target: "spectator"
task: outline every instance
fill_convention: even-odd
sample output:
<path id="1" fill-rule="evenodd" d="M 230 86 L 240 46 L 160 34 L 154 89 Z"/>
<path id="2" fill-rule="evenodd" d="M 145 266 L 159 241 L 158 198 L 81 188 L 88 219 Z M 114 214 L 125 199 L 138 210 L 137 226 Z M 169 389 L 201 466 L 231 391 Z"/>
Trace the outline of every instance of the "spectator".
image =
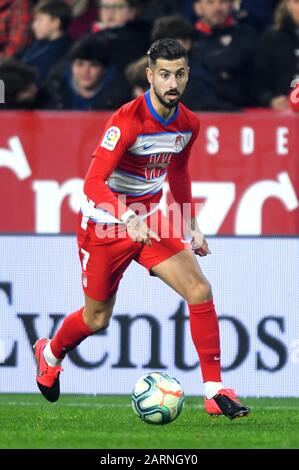
<path id="1" fill-rule="evenodd" d="M 108 42 L 112 57 L 112 61 L 124 69 L 130 63 L 143 56 L 149 45 L 150 25 L 140 18 L 142 4 L 142 0 L 99 0 L 99 21 L 93 25 L 93 31 Z"/>
<path id="2" fill-rule="evenodd" d="M 190 71 L 189 83 L 182 98 L 182 102 L 192 110 L 216 111 L 219 110 L 231 110 L 231 105 L 216 97 L 213 85 L 213 79 L 203 65 L 199 57 L 194 55 L 193 48 L 194 39 L 196 38 L 196 32 L 189 21 L 178 15 L 172 15 L 158 18 L 154 24 L 152 34 L 152 41 L 165 38 L 177 39 L 185 48 L 188 52 Z"/>
<path id="3" fill-rule="evenodd" d="M 146 75 L 146 69 L 148 66 L 148 56 L 142 56 L 139 60 L 135 62 L 130 64 L 126 69 L 126 77 L 129 84 L 131 88 L 131 97 L 136 98 L 146 92 L 149 88 L 149 84 Z"/>
<path id="4" fill-rule="evenodd" d="M 191 50 L 193 41 L 196 37 L 196 32 L 193 27 L 191 23 L 180 15 L 168 15 L 157 19 L 154 24 L 151 35 L 153 41 L 166 38 L 177 39 L 184 47 L 188 51 L 189 59 L 190 57 L 190 50 Z"/>
<path id="5" fill-rule="evenodd" d="M 129 21 L 134 21 L 137 15 L 137 8 L 138 2 L 134 1 L 126 0 L 120 0 L 119 2 L 115 0 L 99 0 L 99 21 L 94 24 L 93 27 L 94 32 L 98 32 L 106 29 L 122 27 L 126 25 Z"/>
<path id="6" fill-rule="evenodd" d="M 232 16 L 235 20 L 239 22 L 244 21 L 249 22 L 248 17 L 248 12 L 244 10 L 241 9 L 241 0 L 232 0 Z M 201 20 L 202 13 L 200 12 L 202 11 L 201 6 L 201 0 L 192 0 L 193 8 L 193 13 L 197 19 L 197 23 L 194 19 L 195 26 L 199 25 Z"/>
<path id="7" fill-rule="evenodd" d="M 256 46 L 257 35 L 253 27 L 244 23 L 240 24 L 232 17 L 233 5 L 233 0 L 199 0 L 201 14 L 201 18 L 196 25 L 199 36 L 193 49 L 195 55 L 201 59 L 204 67 L 208 72 L 211 78 L 216 98 L 222 102 L 226 103 L 231 109 L 237 110 L 251 105 L 252 99 L 250 95 L 252 67 Z"/>
<path id="8" fill-rule="evenodd" d="M 240 22 L 241 21 L 248 20 L 248 12 L 242 9 L 241 8 L 241 0 L 232 0 L 232 12 L 231 14 L 233 18 Z M 193 10 L 193 19 L 195 14 L 194 24 L 195 23 L 196 28 L 199 26 L 202 18 L 202 6 L 201 0 L 186 0 L 188 4 L 189 3 L 192 4 Z M 190 12 L 189 15 L 190 17 Z"/>
<path id="9" fill-rule="evenodd" d="M 0 58 L 4 56 L 7 57 L 11 57 L 19 55 L 28 44 L 30 40 L 30 0 L 0 0 Z"/>
<path id="10" fill-rule="evenodd" d="M 98 8 L 97 7 L 97 0 L 64 0 L 72 9 L 73 19 L 69 27 L 68 32 L 72 39 L 76 40 L 80 38 L 90 31 L 92 24 L 96 21 L 97 17 Z"/>
<path id="11" fill-rule="evenodd" d="M 274 109 L 287 109 L 289 105 L 288 96 L 291 90 L 291 84 L 294 79 L 299 77 L 299 0 L 287 0 L 279 5 L 276 12 L 274 26 L 263 35 L 260 42 L 257 53 L 255 72 L 255 91 L 257 96 L 258 104 L 265 107 L 270 107 Z"/>
<path id="12" fill-rule="evenodd" d="M 23 64 L 12 58 L 5 58 L 0 66 L 0 80 L 3 80 L 5 87 L 5 104 L 2 106 L 6 109 L 33 109 L 37 95 L 37 88 L 35 84 L 35 70 Z"/>
<path id="13" fill-rule="evenodd" d="M 100 38 L 89 35 L 78 41 L 72 48 L 69 55 L 70 63 L 65 65 L 60 72 L 50 76 L 42 91 L 42 108 L 47 109 L 80 110 L 102 110 L 115 109 L 124 103 L 128 98 L 128 90 L 124 79 L 114 66 L 110 64 L 110 58 L 109 49 L 106 43 Z"/>
<path id="14" fill-rule="evenodd" d="M 71 40 L 66 31 L 71 21 L 72 15 L 71 8 L 62 1 L 46 1 L 37 5 L 34 11 L 34 18 L 32 26 L 35 38 L 35 40 L 22 57 L 22 62 L 35 68 L 37 72 L 37 85 L 41 86 L 44 81 L 53 68 L 59 63 L 69 50 L 71 45 Z"/>

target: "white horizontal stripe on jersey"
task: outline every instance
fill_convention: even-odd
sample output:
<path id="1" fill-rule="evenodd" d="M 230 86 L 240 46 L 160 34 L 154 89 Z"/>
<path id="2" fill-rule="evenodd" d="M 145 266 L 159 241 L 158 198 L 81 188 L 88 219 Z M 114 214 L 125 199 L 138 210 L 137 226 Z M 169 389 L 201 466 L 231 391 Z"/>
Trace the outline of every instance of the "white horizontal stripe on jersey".
<path id="1" fill-rule="evenodd" d="M 158 192 L 162 189 L 164 181 L 166 177 L 166 171 L 160 177 L 152 179 L 147 180 L 140 177 L 133 175 L 128 174 L 118 170 L 114 170 L 107 181 L 108 186 L 112 191 L 133 196 L 143 196 L 149 194 L 154 194 Z"/>
<path id="2" fill-rule="evenodd" d="M 185 132 L 168 132 L 148 134 L 143 134 L 138 136 L 135 142 L 128 150 L 131 154 L 137 156 L 144 156 L 162 153 L 180 153 L 188 144 L 192 136 L 192 131 L 187 131 Z"/>

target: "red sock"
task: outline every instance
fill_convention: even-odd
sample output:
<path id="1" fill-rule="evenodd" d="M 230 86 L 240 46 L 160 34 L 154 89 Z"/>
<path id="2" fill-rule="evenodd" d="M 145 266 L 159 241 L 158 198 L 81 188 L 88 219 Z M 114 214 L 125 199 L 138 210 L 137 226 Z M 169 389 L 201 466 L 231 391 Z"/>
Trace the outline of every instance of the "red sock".
<path id="1" fill-rule="evenodd" d="M 217 382 L 221 382 L 220 349 L 220 341 L 218 320 L 213 301 L 213 299 L 196 305 L 189 305 L 191 336 L 199 357 L 203 379 L 204 382 L 210 381 Z"/>
<path id="2" fill-rule="evenodd" d="M 55 357 L 59 359 L 63 359 L 68 352 L 73 349 L 77 346 L 85 339 L 89 336 L 95 332 L 84 322 L 83 316 L 84 308 L 82 307 L 81 309 L 67 316 L 64 320 L 61 326 L 54 337 L 51 341 L 50 346 L 53 353 Z"/>

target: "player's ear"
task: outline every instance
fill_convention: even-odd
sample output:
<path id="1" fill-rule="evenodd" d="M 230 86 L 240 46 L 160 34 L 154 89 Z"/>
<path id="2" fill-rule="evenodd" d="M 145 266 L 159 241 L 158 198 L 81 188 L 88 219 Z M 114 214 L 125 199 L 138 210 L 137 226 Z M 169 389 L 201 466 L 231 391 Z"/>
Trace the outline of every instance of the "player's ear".
<path id="1" fill-rule="evenodd" d="M 187 70 L 187 82 L 189 80 L 189 76 L 190 68 L 188 65 Z"/>
<path id="2" fill-rule="evenodd" d="M 150 84 L 154 83 L 153 82 L 153 72 L 151 68 L 149 67 L 147 67 L 146 70 L 147 79 Z"/>

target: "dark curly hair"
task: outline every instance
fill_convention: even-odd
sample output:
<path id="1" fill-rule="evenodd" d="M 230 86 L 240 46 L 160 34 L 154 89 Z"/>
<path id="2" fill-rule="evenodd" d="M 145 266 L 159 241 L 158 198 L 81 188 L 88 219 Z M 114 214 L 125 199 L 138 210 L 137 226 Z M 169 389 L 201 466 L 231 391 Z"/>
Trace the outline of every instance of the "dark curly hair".
<path id="1" fill-rule="evenodd" d="M 187 53 L 184 47 L 177 40 L 168 38 L 164 38 L 154 42 L 151 46 L 147 53 L 149 58 L 149 62 L 155 64 L 157 59 L 172 60 L 183 58 L 187 59 Z"/>

